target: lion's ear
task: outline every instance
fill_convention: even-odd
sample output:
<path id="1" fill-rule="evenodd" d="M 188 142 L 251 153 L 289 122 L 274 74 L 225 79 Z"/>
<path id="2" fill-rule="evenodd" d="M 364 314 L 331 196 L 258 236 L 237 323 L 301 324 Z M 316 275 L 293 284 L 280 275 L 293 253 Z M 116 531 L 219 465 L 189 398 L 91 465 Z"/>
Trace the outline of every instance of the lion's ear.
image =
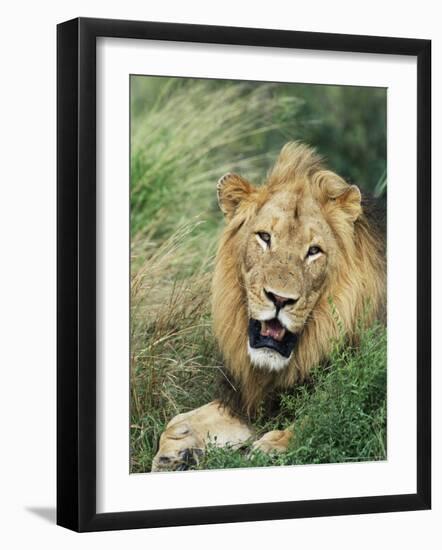
<path id="1" fill-rule="evenodd" d="M 232 218 L 241 202 L 245 199 L 248 198 L 255 189 L 249 182 L 237 174 L 228 173 L 219 179 L 217 186 L 218 201 L 221 211 L 225 214 L 228 219 Z"/>
<path id="2" fill-rule="evenodd" d="M 359 189 L 356 185 L 350 185 L 345 191 L 335 198 L 335 200 L 342 210 L 345 212 L 352 222 L 355 222 L 360 215 L 362 211 L 361 202 L 361 193 Z"/>
<path id="3" fill-rule="evenodd" d="M 361 193 L 359 189 L 356 185 L 350 185 L 343 179 L 334 172 L 327 170 L 321 170 L 314 175 L 314 182 L 322 192 L 322 200 L 324 204 L 328 204 L 331 200 L 333 205 L 337 205 L 350 221 L 355 222 L 362 212 L 361 201 Z"/>

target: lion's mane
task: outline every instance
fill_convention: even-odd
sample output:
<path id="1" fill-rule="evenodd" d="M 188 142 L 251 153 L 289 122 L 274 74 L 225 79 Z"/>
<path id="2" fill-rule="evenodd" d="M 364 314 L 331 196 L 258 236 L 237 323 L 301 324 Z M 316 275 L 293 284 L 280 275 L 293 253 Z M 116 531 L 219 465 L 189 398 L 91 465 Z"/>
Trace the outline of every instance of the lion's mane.
<path id="1" fill-rule="evenodd" d="M 356 221 L 353 230 L 336 213 L 336 209 L 327 210 L 326 200 L 323 209 L 324 215 L 340 246 L 338 267 L 333 276 L 329 278 L 303 330 L 290 365 L 282 371 L 270 372 L 252 366 L 247 352 L 248 324 L 247 302 L 241 275 L 241 260 L 238 253 L 237 235 L 240 228 L 254 214 L 249 204 L 239 210 L 227 224 L 221 236 L 216 260 L 212 286 L 212 308 L 214 331 L 224 362 L 225 391 L 221 397 L 230 408 L 238 413 L 253 416 L 262 402 L 277 390 L 285 390 L 304 380 L 313 367 L 327 360 L 334 343 L 344 336 L 350 344 L 357 343 L 358 328 L 362 320 L 367 324 L 385 316 L 386 290 L 386 275 L 384 225 L 374 213 L 371 201 L 363 197 L 361 214 Z M 339 195 L 346 183 L 332 172 L 324 168 L 321 158 L 310 147 L 297 143 L 290 143 L 284 147 L 267 181 L 252 200 L 258 201 L 257 208 L 265 202 L 267 194 L 279 187 L 296 190 L 296 186 L 309 185 L 316 197 L 326 194 L 329 199 Z"/>

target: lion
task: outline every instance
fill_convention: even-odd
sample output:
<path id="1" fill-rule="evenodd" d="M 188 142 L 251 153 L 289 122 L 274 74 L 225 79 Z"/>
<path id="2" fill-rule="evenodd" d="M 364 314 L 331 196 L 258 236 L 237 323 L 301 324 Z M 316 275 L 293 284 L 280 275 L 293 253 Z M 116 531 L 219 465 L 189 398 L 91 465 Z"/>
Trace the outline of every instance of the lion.
<path id="1" fill-rule="evenodd" d="M 228 173 L 219 180 L 217 186 L 218 202 L 226 221 L 219 243 L 212 282 L 212 312 L 214 333 L 223 357 L 227 390 L 216 400 L 195 410 L 176 416 L 161 435 L 158 451 L 153 460 L 152 471 L 184 469 L 197 463 L 210 440 L 214 445 L 238 447 L 255 438 L 252 421 L 259 406 L 276 393 L 289 390 L 304 381 L 313 367 L 327 362 L 334 344 L 344 336 L 349 345 L 356 346 L 361 320 L 368 326 L 377 319 L 385 322 L 386 280 L 385 229 L 377 220 L 370 200 L 362 197 L 358 186 L 349 184 L 327 167 L 315 149 L 298 142 L 289 142 L 282 149 L 264 184 L 256 187 L 239 175 Z M 253 443 L 252 449 L 264 452 L 284 452 L 287 448 L 296 428 L 292 425 L 285 429 L 268 432 Z"/>

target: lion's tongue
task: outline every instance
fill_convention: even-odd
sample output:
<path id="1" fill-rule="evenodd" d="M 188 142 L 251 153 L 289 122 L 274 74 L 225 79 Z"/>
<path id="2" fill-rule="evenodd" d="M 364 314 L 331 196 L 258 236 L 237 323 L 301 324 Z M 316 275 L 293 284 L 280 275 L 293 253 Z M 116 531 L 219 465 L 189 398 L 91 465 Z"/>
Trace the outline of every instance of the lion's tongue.
<path id="1" fill-rule="evenodd" d="M 261 326 L 261 330 L 260 334 L 263 336 L 267 336 L 277 341 L 282 341 L 285 335 L 285 329 L 277 319 L 273 319 L 269 321 L 262 321 Z"/>

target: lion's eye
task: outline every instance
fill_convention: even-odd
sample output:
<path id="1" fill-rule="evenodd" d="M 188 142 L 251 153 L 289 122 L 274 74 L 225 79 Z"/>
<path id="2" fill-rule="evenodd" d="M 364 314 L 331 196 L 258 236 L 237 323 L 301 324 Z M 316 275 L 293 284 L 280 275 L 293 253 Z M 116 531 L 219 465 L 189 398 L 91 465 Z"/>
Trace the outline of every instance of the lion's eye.
<path id="1" fill-rule="evenodd" d="M 316 255 L 321 252 L 321 251 L 320 247 L 316 246 L 312 246 L 308 249 L 307 256 L 312 256 Z"/>
<path id="2" fill-rule="evenodd" d="M 270 234 L 266 232 L 258 232 L 257 234 L 262 241 L 268 245 L 270 244 L 271 238 Z"/>

